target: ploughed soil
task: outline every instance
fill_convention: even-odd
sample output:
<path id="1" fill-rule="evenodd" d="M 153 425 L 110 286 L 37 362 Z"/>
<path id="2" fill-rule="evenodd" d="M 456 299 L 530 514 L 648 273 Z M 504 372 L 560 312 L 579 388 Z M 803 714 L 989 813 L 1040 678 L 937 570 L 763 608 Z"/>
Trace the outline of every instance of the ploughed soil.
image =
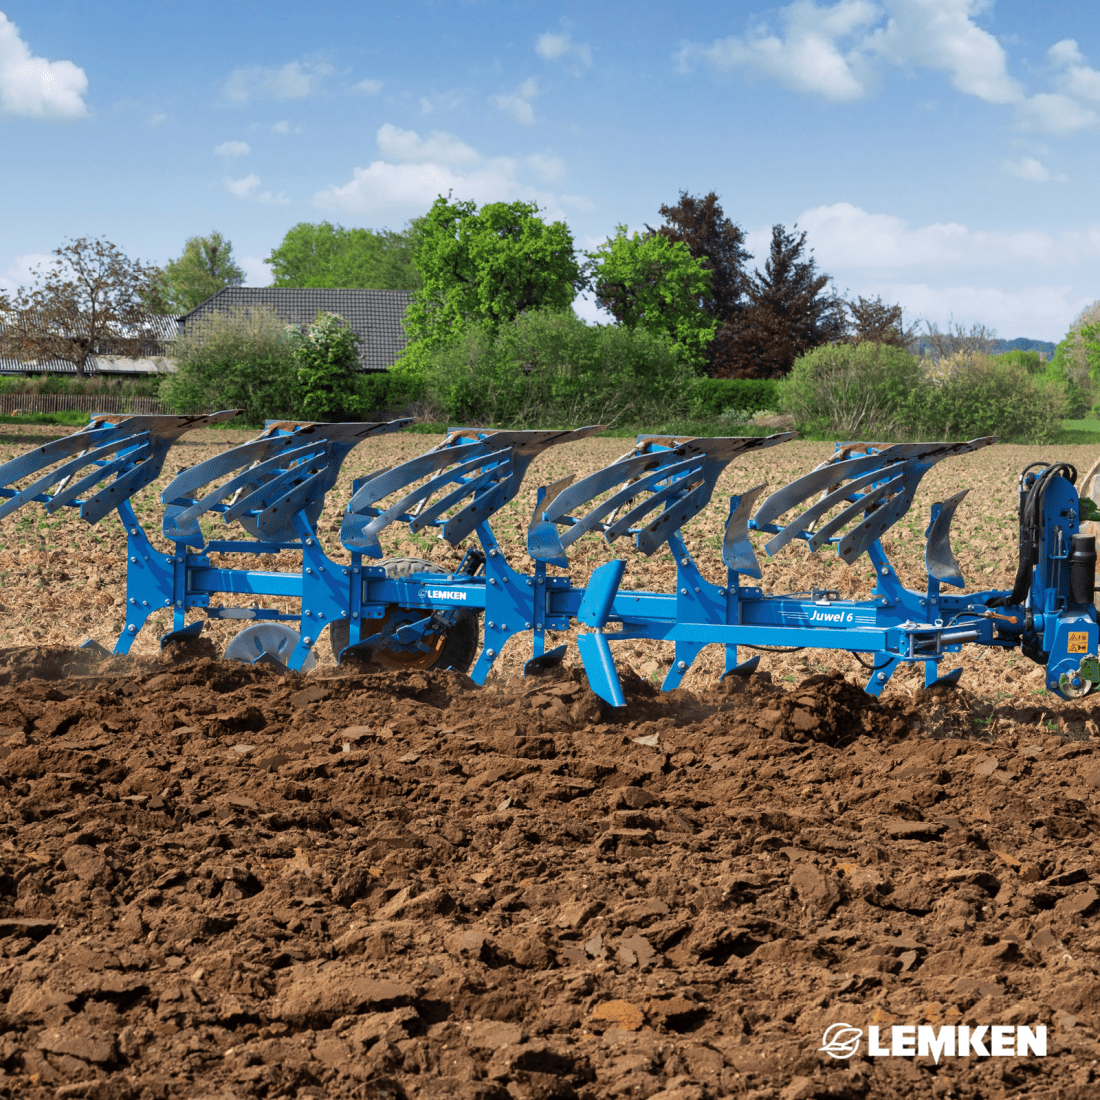
<path id="1" fill-rule="evenodd" d="M 625 675 L 629 704 L 621 714 L 601 705 L 574 668 L 478 688 L 460 674 L 323 667 L 309 676 L 227 663 L 196 652 L 100 663 L 69 647 L 0 650 L 0 1096 L 156 1100 L 161 1097 L 618 1098 L 1087 1098 L 1100 1094 L 1100 743 L 1091 699 L 1072 706 L 1042 695 L 986 702 L 966 689 L 888 694 L 878 703 L 833 673 L 773 684 L 768 673 L 660 696 L 646 679 Z M 827 1026 L 1020 1023 L 1048 1027 L 1047 1057 L 869 1058 L 834 1059 L 819 1049 Z"/>

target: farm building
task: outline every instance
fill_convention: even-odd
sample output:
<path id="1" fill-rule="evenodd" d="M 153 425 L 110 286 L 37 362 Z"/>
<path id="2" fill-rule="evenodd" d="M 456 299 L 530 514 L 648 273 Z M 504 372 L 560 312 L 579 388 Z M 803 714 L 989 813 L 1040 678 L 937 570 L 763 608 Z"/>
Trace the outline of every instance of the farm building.
<path id="1" fill-rule="evenodd" d="M 363 289 L 316 289 L 226 287 L 183 316 L 150 314 L 142 324 L 150 337 L 140 357 L 120 355 L 107 344 L 96 349 L 97 354 L 86 362 L 85 374 L 131 376 L 171 371 L 171 341 L 193 322 L 212 313 L 263 306 L 271 307 L 285 322 L 299 324 L 312 322 L 319 311 L 335 313 L 344 318 L 359 338 L 358 351 L 362 371 L 384 371 L 391 367 L 407 341 L 402 323 L 411 295 L 405 291 Z M 76 374 L 74 364 L 62 360 L 26 361 L 9 354 L 0 356 L 0 375 L 55 374 Z M 0 317 L 0 336 L 5 324 Z"/>
<path id="2" fill-rule="evenodd" d="M 307 324 L 313 321 L 319 311 L 334 313 L 344 318 L 360 340 L 358 351 L 361 371 L 384 371 L 392 366 L 406 343 L 403 319 L 411 297 L 410 291 L 362 289 L 226 287 L 191 311 L 178 319 L 179 330 L 184 332 L 189 324 L 214 312 L 268 305 L 287 323 Z"/>

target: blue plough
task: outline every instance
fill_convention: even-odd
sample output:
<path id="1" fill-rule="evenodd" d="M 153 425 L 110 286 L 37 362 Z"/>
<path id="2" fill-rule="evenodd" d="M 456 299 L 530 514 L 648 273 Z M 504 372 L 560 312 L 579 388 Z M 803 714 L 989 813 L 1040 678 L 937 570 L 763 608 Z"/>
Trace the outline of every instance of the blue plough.
<path id="1" fill-rule="evenodd" d="M 187 431 L 231 419 L 233 410 L 201 416 L 96 416 L 86 428 L 0 465 L 0 518 L 34 501 L 51 511 L 73 506 L 91 524 L 115 510 L 127 531 L 126 621 L 114 651 L 125 654 L 151 613 L 171 608 L 174 626 L 160 644 L 199 634 L 205 620 L 186 621 L 192 608 L 209 618 L 250 620 L 228 646 L 225 657 L 307 670 L 314 664 L 313 648 L 326 626 L 338 660 L 365 655 L 391 668 L 458 667 L 482 683 L 507 642 L 516 635 L 532 635 L 530 670 L 560 662 L 567 648 L 546 649 L 546 634 L 578 627 L 577 643 L 590 685 L 608 704 L 625 705 L 611 643 L 640 639 L 671 641 L 676 654 L 662 688 L 677 687 L 705 645 L 723 645 L 726 675 L 751 673 L 760 656 L 742 660 L 741 648 L 798 647 L 845 650 L 870 658 L 867 691 L 877 696 L 902 663 L 924 664 L 926 685 L 957 682 L 960 669 L 944 672 L 940 663 L 967 643 L 1021 651 L 1046 669 L 1046 688 L 1064 698 L 1080 698 L 1100 683 L 1099 636 L 1093 598 L 1095 540 L 1083 534 L 1075 470 L 1064 463 L 1031 465 L 1020 475 L 1020 562 L 1013 588 L 948 595 L 941 588 L 965 583 L 950 544 L 950 526 L 965 491 L 933 505 L 926 540 L 924 591 L 905 589 L 883 550 L 880 537 L 910 509 L 921 478 L 936 462 L 984 448 L 992 437 L 962 443 L 842 444 L 826 462 L 762 500 L 763 484 L 730 498 L 721 552 L 726 582 L 707 581 L 685 544 L 680 529 L 709 504 L 719 476 L 736 457 L 786 443 L 793 435 L 717 438 L 642 436 L 629 452 L 596 473 L 542 487 L 526 534 L 531 573 L 511 568 L 489 525 L 492 516 L 516 497 L 531 462 L 543 451 L 597 433 L 598 426 L 558 431 L 451 430 L 442 444 L 415 458 L 355 482 L 339 533 L 350 564 L 330 559 L 317 536 L 318 519 L 348 453 L 367 438 L 401 430 L 409 421 L 339 424 L 274 421 L 256 438 L 182 471 L 165 486 L 162 533 L 172 550 L 155 549 L 133 512 L 131 497 L 159 477 L 171 445 Z M 870 599 L 846 601 L 827 589 L 792 595 L 764 594 L 751 532 L 766 534 L 769 556 L 798 539 L 814 551 L 831 544 L 849 565 L 866 554 L 877 577 Z M 624 558 L 596 567 L 583 588 L 551 569 L 569 568 L 568 547 L 591 532 L 611 543 L 627 535 L 646 556 L 668 547 L 677 566 L 674 592 L 623 590 Z M 445 572 L 418 558 L 384 561 L 380 536 L 396 522 L 416 533 L 432 526 L 452 547 L 476 537 L 457 570 Z M 300 554 L 298 570 L 257 570 L 213 565 L 211 554 Z M 300 603 L 299 613 L 211 603 L 212 597 L 290 597 Z M 199 521 L 214 515 L 243 528 L 247 539 L 210 539 Z"/>

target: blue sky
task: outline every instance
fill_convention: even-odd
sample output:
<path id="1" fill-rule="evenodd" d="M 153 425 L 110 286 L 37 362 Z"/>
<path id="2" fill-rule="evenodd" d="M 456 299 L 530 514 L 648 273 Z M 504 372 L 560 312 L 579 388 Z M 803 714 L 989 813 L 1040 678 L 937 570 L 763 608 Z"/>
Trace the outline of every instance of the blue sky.
<path id="1" fill-rule="evenodd" d="M 1059 340 L 1078 312 L 1100 295 L 1100 25 L 1095 4 L 965 0 L 800 0 L 788 5 L 550 2 L 255 0 L 0 0 L 0 117 L 4 167 L 0 177 L 0 290 L 15 288 L 68 237 L 105 236 L 133 257 L 160 264 L 179 255 L 186 237 L 217 229 L 230 238 L 251 286 L 270 282 L 264 259 L 301 220 L 397 229 L 445 192 L 476 201 L 535 199 L 549 218 L 567 220 L 581 248 L 594 248 L 621 224 L 656 225 L 659 205 L 714 190 L 762 264 L 772 223 L 798 224 L 839 290 L 900 302 L 912 318 L 989 324 L 1002 336 Z"/>

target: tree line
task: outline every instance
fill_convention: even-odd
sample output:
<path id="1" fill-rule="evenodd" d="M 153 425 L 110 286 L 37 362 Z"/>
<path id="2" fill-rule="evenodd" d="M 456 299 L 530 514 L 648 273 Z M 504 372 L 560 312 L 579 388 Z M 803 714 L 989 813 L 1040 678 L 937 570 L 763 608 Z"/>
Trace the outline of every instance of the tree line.
<path id="1" fill-rule="evenodd" d="M 446 195 L 399 231 L 304 223 L 293 226 L 267 258 L 276 287 L 393 289 L 412 293 L 404 324 L 408 340 L 385 392 L 428 401 L 443 416 L 515 423 L 552 416 L 642 421 L 711 403 L 716 393 L 694 384 L 698 379 L 785 380 L 816 349 L 883 348 L 922 354 L 922 387 L 912 388 L 913 369 L 886 370 L 878 351 L 813 359 L 824 385 L 785 385 L 786 403 L 811 420 L 834 399 L 840 362 L 905 382 L 886 403 L 878 390 L 871 407 L 901 427 L 918 421 L 915 410 L 945 402 L 967 378 L 987 388 L 1009 368 L 1008 356 L 989 366 L 996 335 L 984 326 L 906 325 L 901 307 L 872 298 L 841 296 L 817 265 L 804 232 L 775 225 L 763 263 L 754 269 L 743 229 L 725 215 L 717 195 L 680 194 L 677 203 L 659 207 L 657 224 L 632 233 L 624 225 L 592 252 L 580 251 L 564 221 L 546 221 L 533 202 L 477 204 Z M 32 287 L 0 301 L 0 353 L 27 361 L 67 360 L 81 376 L 90 355 L 148 355 L 160 336 L 149 318 L 187 313 L 219 290 L 245 281 L 228 240 L 216 231 L 187 239 L 181 255 L 160 268 L 129 259 L 110 242 L 83 238 L 63 245 Z M 277 406 L 307 415 L 351 415 L 386 402 L 355 374 L 354 335 L 330 317 L 291 332 L 274 315 L 264 319 L 257 316 L 210 321 L 172 345 L 179 371 L 164 386 L 179 403 L 247 403 L 256 417 Z M 1083 415 L 1095 407 L 1100 363 L 1100 304 L 1080 315 L 1050 364 L 1033 352 L 1011 363 L 1016 406 L 1028 410 L 1043 392 L 1058 396 L 1045 415 L 1052 424 L 1060 401 L 1071 415 Z M 588 327 L 570 308 L 580 292 L 589 292 L 615 323 Z M 894 398 L 906 391 L 905 412 Z M 945 426 L 961 421 L 945 412 Z"/>
<path id="2" fill-rule="evenodd" d="M 485 204 L 440 197 L 428 212 L 397 231 L 303 223 L 293 226 L 267 258 L 275 287 L 396 289 L 413 292 L 406 324 L 410 339 L 404 365 L 419 364 L 472 324 L 507 324 L 530 311 L 568 309 L 578 293 L 586 291 L 622 326 L 668 339 L 676 352 L 698 372 L 720 378 L 778 378 L 809 348 L 838 339 L 906 341 L 900 307 L 862 298 L 848 303 L 832 291 L 830 277 L 818 270 L 804 234 L 776 225 L 763 269 L 749 273 L 744 230 L 725 215 L 714 192 L 699 198 L 684 192 L 675 206 L 660 206 L 661 224 L 630 235 L 621 225 L 614 236 L 589 254 L 579 251 L 565 222 L 544 222 L 536 205 L 522 202 Z M 157 342 L 148 315 L 187 313 L 224 287 L 243 285 L 244 273 L 233 257 L 232 244 L 219 231 L 187 239 L 181 255 L 161 268 L 130 259 L 110 241 L 82 238 L 56 248 L 54 261 L 11 299 L 1 298 L 3 353 L 27 361 L 66 361 L 82 376 L 89 358 L 97 354 L 142 355 Z"/>

